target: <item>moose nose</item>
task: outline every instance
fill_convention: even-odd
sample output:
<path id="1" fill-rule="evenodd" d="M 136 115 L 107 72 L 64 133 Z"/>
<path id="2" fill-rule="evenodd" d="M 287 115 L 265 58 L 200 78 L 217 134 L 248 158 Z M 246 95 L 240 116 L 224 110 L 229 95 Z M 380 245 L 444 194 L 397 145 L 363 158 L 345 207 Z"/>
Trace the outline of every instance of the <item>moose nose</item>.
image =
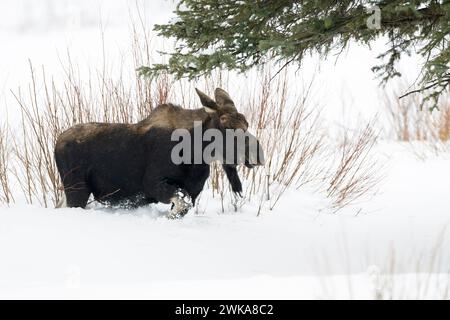
<path id="1" fill-rule="evenodd" d="M 259 142 L 256 137 L 247 132 L 248 136 L 249 136 L 246 155 L 245 164 L 248 168 L 252 168 L 255 166 L 260 166 L 265 164 L 264 154 L 261 146 Z"/>

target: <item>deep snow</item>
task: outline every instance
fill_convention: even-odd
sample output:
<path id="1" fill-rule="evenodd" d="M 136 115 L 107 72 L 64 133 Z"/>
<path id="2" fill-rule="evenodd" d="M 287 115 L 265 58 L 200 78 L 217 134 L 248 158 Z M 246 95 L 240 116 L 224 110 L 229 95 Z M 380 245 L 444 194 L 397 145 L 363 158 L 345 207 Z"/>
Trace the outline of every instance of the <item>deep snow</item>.
<path id="1" fill-rule="evenodd" d="M 220 213 L 220 202 L 205 191 L 197 214 L 191 211 L 183 220 L 166 220 L 167 205 L 158 205 L 131 211 L 116 210 L 94 207 L 88 210 L 74 209 L 44 209 L 37 206 L 16 206 L 0 208 L 0 297 L 43 298 L 267 298 L 300 298 L 351 297 L 374 298 L 374 279 L 386 273 L 395 276 L 397 287 L 410 286 L 417 288 L 417 283 L 434 283 L 428 294 L 398 289 L 397 295 L 439 296 L 434 284 L 439 283 L 445 289 L 445 282 L 435 274 L 450 271 L 449 239 L 447 227 L 450 220 L 450 199 L 447 194 L 450 177 L 449 155 L 431 156 L 425 161 L 419 160 L 406 145 L 383 143 L 376 148 L 388 158 L 386 176 L 379 193 L 370 200 L 333 214 L 326 199 L 306 190 L 291 190 L 283 196 L 273 211 L 264 210 L 260 217 L 256 216 L 257 207 L 247 204 L 238 212 Z M 428 276 L 417 276 L 421 273 L 434 273 L 431 281 Z"/>

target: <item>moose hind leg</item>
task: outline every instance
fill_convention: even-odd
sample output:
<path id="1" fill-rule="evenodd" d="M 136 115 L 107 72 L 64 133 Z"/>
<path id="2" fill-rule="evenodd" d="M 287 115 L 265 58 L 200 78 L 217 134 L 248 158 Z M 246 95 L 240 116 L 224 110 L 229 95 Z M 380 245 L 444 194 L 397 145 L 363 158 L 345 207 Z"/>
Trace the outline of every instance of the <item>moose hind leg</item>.
<path id="1" fill-rule="evenodd" d="M 85 208 L 88 202 L 91 191 L 84 181 L 76 183 L 65 184 L 64 189 L 65 187 L 64 193 L 65 191 L 66 203 L 67 207 L 72 208 L 74 207 Z"/>
<path id="2" fill-rule="evenodd" d="M 72 208 L 78 207 L 81 208 L 85 208 L 88 202 L 91 193 L 88 189 L 84 189 L 82 190 L 72 191 L 66 192 L 66 195 L 67 207 Z"/>

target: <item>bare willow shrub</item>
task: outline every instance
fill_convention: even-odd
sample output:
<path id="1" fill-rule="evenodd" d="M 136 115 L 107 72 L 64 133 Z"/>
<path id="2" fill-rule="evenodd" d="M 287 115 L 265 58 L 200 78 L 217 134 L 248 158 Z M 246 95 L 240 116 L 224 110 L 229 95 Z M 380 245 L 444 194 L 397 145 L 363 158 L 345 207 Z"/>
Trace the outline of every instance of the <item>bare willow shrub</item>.
<path id="1" fill-rule="evenodd" d="M 255 170 L 241 169 L 247 182 L 246 195 L 249 200 L 252 196 L 264 194 L 269 204 L 269 209 L 273 209 L 288 188 L 298 189 L 307 186 L 317 190 L 325 190 L 326 195 L 331 199 L 333 209 L 337 210 L 355 202 L 374 191 L 381 178 L 380 170 L 382 166 L 373 155 L 373 148 L 377 140 L 377 135 L 373 129 L 375 120 L 369 123 L 359 131 L 349 131 L 345 129 L 340 144 L 336 147 L 324 125 L 319 107 L 309 102 L 314 80 L 294 92 L 289 85 L 290 81 L 287 70 L 275 80 L 271 77 L 270 69 L 262 73 L 259 87 L 247 105 L 246 116 L 260 141 L 266 154 L 266 167 Z"/>
<path id="2" fill-rule="evenodd" d="M 246 192 L 247 197 L 265 192 L 272 210 L 288 187 L 300 187 L 318 178 L 314 160 L 322 151 L 324 136 L 320 123 L 320 111 L 314 106 L 307 106 L 312 82 L 302 90 L 303 97 L 289 90 L 289 78 L 287 70 L 274 81 L 269 70 L 262 74 L 261 83 L 248 104 L 249 108 L 246 115 L 253 126 L 266 154 L 266 167 L 250 171 L 244 169 L 244 175 L 249 185 Z"/>
<path id="3" fill-rule="evenodd" d="M 8 204 L 14 201 L 13 195 L 11 189 L 9 176 L 10 172 L 10 148 L 8 147 L 9 143 L 9 137 L 7 127 L 6 125 L 0 124 L 0 204 Z"/>
<path id="4" fill-rule="evenodd" d="M 427 106 L 422 106 L 421 96 L 415 95 L 409 95 L 399 100 L 400 93 L 405 92 L 406 85 L 401 83 L 392 92 L 384 94 L 384 104 L 388 120 L 391 126 L 391 132 L 387 135 L 394 135 L 397 140 L 410 142 L 411 141 L 445 142 L 450 139 L 450 93 L 444 93 L 440 98 L 437 109 L 430 111 Z"/>
<path id="5" fill-rule="evenodd" d="M 436 135 L 435 137 L 441 141 L 445 142 L 450 140 L 450 94 L 447 94 L 442 101 L 438 111 L 438 115 L 434 117 L 432 125 L 435 129 Z"/>
<path id="6" fill-rule="evenodd" d="M 342 139 L 338 146 L 337 151 L 330 155 L 331 163 L 330 168 L 326 176 L 327 194 L 333 201 L 332 208 L 338 210 L 350 204 L 354 203 L 374 190 L 381 178 L 380 171 L 382 167 L 377 158 L 373 157 L 372 150 L 377 140 L 377 134 L 373 131 L 375 126 L 373 122 L 369 122 L 363 129 L 355 132 L 344 131 Z"/>

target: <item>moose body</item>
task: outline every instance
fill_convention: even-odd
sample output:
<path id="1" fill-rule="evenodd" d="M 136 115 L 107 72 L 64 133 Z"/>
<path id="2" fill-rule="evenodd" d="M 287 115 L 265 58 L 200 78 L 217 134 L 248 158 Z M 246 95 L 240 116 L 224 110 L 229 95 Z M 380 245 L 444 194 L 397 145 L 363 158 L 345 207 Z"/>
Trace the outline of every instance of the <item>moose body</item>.
<path id="1" fill-rule="evenodd" d="M 128 207 L 135 207 L 158 202 L 173 203 L 171 217 L 182 217 L 195 202 L 210 174 L 209 162 L 175 164 L 171 158 L 172 149 L 179 142 L 171 140 L 173 131 L 181 128 L 193 132 L 195 123 L 202 123 L 202 130 L 223 127 L 225 118 L 229 119 L 227 127 L 234 121 L 234 127 L 248 126 L 242 115 L 236 116 L 237 112 L 227 93 L 221 89 L 216 89 L 216 102 L 201 92 L 197 91 L 205 108 L 189 110 L 170 104 L 160 105 L 145 119 L 135 124 L 118 124 L 92 123 L 75 125 L 60 135 L 55 148 L 55 158 L 57 167 L 64 186 L 67 207 L 86 207 L 91 193 L 97 201 L 115 205 L 122 205 Z M 243 190 L 236 168 L 236 163 L 222 165 L 234 192 L 239 193 Z"/>

